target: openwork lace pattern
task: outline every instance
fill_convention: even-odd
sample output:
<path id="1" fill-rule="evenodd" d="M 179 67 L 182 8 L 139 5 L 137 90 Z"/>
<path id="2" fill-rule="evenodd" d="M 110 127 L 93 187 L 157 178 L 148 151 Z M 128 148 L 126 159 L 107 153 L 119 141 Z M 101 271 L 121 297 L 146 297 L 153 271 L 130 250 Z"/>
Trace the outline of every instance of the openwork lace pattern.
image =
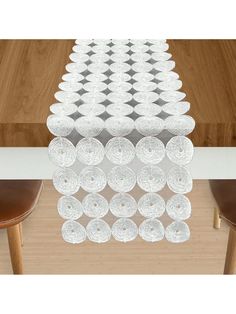
<path id="1" fill-rule="evenodd" d="M 59 89 L 55 94 L 56 102 L 49 107 L 51 112 L 47 120 L 47 127 L 54 136 L 48 147 L 49 158 L 58 167 L 53 176 L 53 183 L 56 190 L 62 194 L 57 205 L 59 215 L 65 220 L 62 226 L 62 236 L 65 241 L 71 243 L 82 243 L 85 239 L 98 243 L 103 243 L 113 239 L 123 242 L 132 241 L 138 237 L 149 242 L 157 242 L 165 238 L 170 242 L 179 243 L 190 239 L 190 230 L 185 221 L 191 214 L 191 204 L 186 194 L 192 190 L 192 178 L 187 167 L 193 156 L 193 144 L 187 136 L 195 127 L 194 119 L 187 114 L 191 105 L 185 100 L 186 94 L 181 90 L 182 84 L 178 74 L 174 70 L 176 64 L 168 50 L 170 45 L 164 40 L 145 39 L 101 40 L 93 40 L 77 40 L 69 57 L 71 62 L 66 65 L 66 72 L 62 77 Z M 78 194 L 81 189 L 86 195 L 81 200 Z M 87 223 L 82 222 L 85 216 Z M 161 193 L 168 190 L 169 194 Z M 113 217 L 111 222 L 107 217 Z"/>

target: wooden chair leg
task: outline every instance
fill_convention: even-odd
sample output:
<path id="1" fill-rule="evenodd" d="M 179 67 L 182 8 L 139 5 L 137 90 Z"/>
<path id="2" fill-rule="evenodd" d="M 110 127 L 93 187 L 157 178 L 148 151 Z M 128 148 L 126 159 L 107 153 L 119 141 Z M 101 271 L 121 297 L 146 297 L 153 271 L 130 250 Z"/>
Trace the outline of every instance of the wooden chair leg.
<path id="1" fill-rule="evenodd" d="M 23 223 L 20 223 L 18 224 L 19 228 L 20 238 L 21 242 L 21 246 L 25 245 L 24 244 L 23 237 L 22 224 Z"/>
<path id="2" fill-rule="evenodd" d="M 7 228 L 8 239 L 9 245 L 10 254 L 11 258 L 11 262 L 14 275 L 15 274 L 22 274 L 23 272 L 22 250 L 21 246 L 21 242 L 19 226 L 18 224 Z"/>
<path id="3" fill-rule="evenodd" d="M 214 210 L 214 221 L 213 225 L 215 229 L 220 229 L 221 223 L 221 219 L 219 214 L 219 210 L 218 207 L 215 207 Z"/>
<path id="4" fill-rule="evenodd" d="M 227 249 L 225 261 L 224 274 L 234 274 L 236 269 L 236 230 L 230 228 L 228 239 Z"/>

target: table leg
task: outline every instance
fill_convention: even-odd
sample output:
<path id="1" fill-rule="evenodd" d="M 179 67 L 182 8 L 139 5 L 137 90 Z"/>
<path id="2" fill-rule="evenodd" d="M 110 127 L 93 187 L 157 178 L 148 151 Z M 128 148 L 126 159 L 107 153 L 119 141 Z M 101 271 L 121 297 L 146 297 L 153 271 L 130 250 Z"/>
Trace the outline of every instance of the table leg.
<path id="1" fill-rule="evenodd" d="M 214 207 L 214 223 L 213 225 L 215 229 L 220 229 L 221 221 L 221 219 L 219 215 L 219 211 L 218 207 Z"/>
<path id="2" fill-rule="evenodd" d="M 15 274 L 22 274 L 23 272 L 22 250 L 21 245 L 21 240 L 19 226 L 18 224 L 7 228 L 8 240 L 9 244 L 9 248 L 11 257 L 11 262 L 14 275 Z"/>

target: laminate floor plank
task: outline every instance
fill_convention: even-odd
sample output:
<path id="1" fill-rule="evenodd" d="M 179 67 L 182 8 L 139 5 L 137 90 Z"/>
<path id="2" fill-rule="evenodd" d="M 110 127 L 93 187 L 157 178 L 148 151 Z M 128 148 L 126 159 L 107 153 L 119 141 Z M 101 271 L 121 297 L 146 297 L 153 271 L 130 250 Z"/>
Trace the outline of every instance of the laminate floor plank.
<path id="1" fill-rule="evenodd" d="M 24 245 L 23 249 L 25 274 L 32 274 L 222 274 L 223 270 L 228 234 L 228 228 L 223 222 L 220 230 L 213 229 L 213 210 L 215 203 L 209 189 L 208 181 L 199 180 L 194 183 L 194 190 L 189 195 L 193 205 L 192 216 L 188 221 L 191 231 L 191 238 L 188 242 L 181 244 L 172 244 L 164 240 L 158 243 L 147 243 L 139 238 L 132 242 L 123 244 L 113 240 L 104 244 L 95 244 L 87 241 L 79 245 L 71 245 L 62 241 L 60 230 L 63 220 L 59 216 L 56 209 L 56 203 L 59 196 L 52 185 L 51 181 L 45 181 L 43 191 L 36 209 L 28 219 L 23 223 Z M 10 260 L 7 243 L 6 230 L 0 230 L 0 274 L 11 274 Z"/>

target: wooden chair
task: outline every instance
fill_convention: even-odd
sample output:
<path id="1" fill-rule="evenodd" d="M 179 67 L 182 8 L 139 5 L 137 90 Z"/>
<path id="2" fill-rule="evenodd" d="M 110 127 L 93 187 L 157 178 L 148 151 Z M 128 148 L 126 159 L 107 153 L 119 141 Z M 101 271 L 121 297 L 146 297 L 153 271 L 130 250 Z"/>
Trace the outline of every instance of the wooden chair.
<path id="1" fill-rule="evenodd" d="M 34 208 L 38 200 L 43 184 L 41 180 L 0 180 L 0 228 L 3 229 L 3 228 L 7 229 L 8 238 L 12 267 L 14 274 L 22 274 L 23 272 L 22 251 L 21 247 L 23 243 L 22 236 L 22 222 L 30 215 Z"/>
<path id="2" fill-rule="evenodd" d="M 218 206 L 214 210 L 214 228 L 218 229 L 220 228 L 221 220 L 222 219 L 230 226 L 228 240 L 224 270 L 224 274 L 234 274 L 236 271 L 236 180 L 210 180 L 210 187 L 214 197 Z"/>

